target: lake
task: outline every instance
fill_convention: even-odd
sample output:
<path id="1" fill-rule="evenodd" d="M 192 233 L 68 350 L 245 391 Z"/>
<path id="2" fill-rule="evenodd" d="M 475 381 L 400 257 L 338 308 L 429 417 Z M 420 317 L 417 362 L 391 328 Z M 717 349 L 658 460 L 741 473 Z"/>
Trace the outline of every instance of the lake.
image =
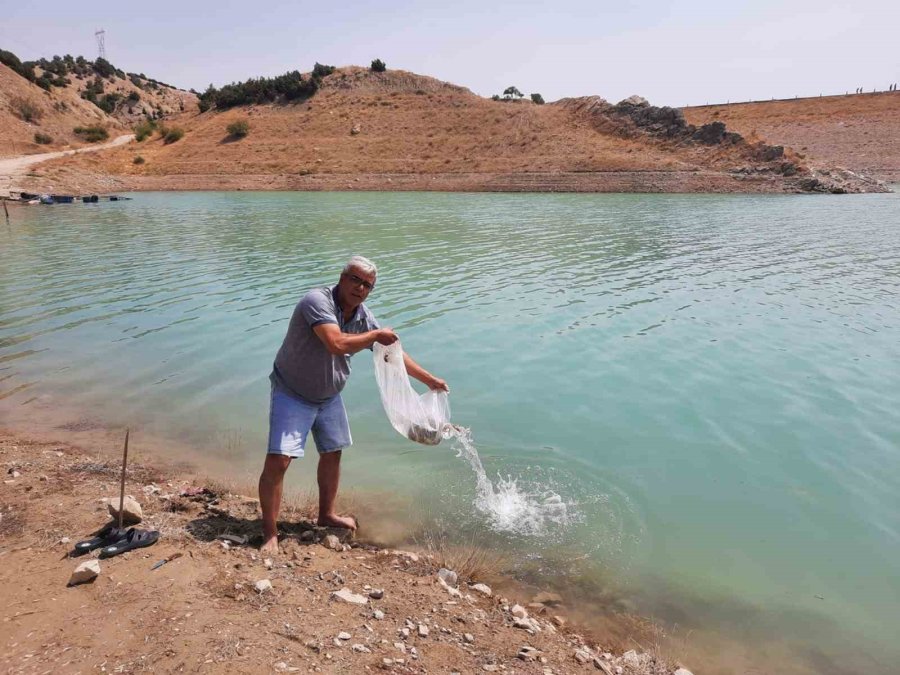
<path id="1" fill-rule="evenodd" d="M 900 195 L 610 195 L 380 193 L 141 193 L 119 203 L 14 208 L 11 225 L 0 228 L 0 422 L 51 424 L 54 407 L 137 430 L 171 439 L 195 449 L 194 459 L 252 480 L 262 463 L 267 423 L 268 373 L 295 303 L 310 287 L 334 283 L 346 258 L 357 252 L 379 264 L 378 283 L 367 303 L 383 325 L 395 327 L 407 352 L 448 383 L 454 423 L 469 427 L 488 481 L 522 507 L 512 519 L 479 506 L 475 472 L 454 443 L 420 447 L 395 433 L 382 410 L 368 350 L 353 357 L 353 375 L 345 392 L 355 444 L 345 452 L 343 488 L 382 501 L 380 524 L 393 521 L 408 534 L 438 532 L 452 541 L 503 547 L 520 578 L 577 592 L 597 615 L 629 611 L 653 617 L 666 629 L 665 647 L 699 672 L 895 673 L 900 592 Z M 291 466 L 288 483 L 299 491 L 314 485 L 314 457 Z"/>

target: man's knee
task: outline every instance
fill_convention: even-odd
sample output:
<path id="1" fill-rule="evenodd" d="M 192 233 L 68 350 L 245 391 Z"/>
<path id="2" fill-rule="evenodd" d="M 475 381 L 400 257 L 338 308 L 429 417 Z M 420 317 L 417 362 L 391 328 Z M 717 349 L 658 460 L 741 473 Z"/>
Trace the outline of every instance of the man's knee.
<path id="1" fill-rule="evenodd" d="M 263 470 L 263 478 L 276 479 L 283 477 L 293 458 L 283 455 L 267 454 L 266 457 Z"/>
<path id="2" fill-rule="evenodd" d="M 327 466 L 337 464 L 341 461 L 342 449 L 335 450 L 319 453 L 319 464 Z"/>

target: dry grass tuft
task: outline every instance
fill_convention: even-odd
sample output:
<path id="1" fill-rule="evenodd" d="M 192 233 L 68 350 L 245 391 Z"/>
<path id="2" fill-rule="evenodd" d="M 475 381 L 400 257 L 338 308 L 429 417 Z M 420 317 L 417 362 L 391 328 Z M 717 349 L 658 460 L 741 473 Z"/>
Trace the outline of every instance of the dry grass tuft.
<path id="1" fill-rule="evenodd" d="M 465 544 L 456 544 L 448 542 L 443 531 L 426 530 L 415 538 L 415 543 L 426 552 L 436 569 L 443 567 L 457 572 L 460 578 L 473 582 L 487 581 L 500 575 L 503 569 L 507 567 L 508 561 L 503 553 L 481 546 L 473 541 Z"/>

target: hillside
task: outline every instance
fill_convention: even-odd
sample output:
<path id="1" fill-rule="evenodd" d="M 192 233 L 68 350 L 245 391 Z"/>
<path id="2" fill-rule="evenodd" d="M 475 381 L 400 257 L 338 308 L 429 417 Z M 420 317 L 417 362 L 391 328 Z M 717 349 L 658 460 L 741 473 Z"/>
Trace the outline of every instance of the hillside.
<path id="1" fill-rule="evenodd" d="M 81 147 L 91 144 L 74 132 L 74 128 L 98 125 L 106 128 L 110 137 L 129 131 L 138 122 L 145 119 L 160 119 L 175 113 L 197 109 L 197 95 L 158 82 L 143 75 L 125 73 L 105 62 L 66 57 L 22 64 L 11 52 L 2 52 L 3 59 L 0 65 L 0 158 Z M 35 133 L 44 136 L 43 143 L 36 142 Z"/>
<path id="2" fill-rule="evenodd" d="M 687 121 L 698 125 L 718 120 L 724 122 L 729 128 L 746 135 L 754 133 L 770 142 L 790 146 L 805 156 L 809 163 L 839 166 L 866 173 L 883 180 L 900 181 L 900 92 L 884 92 L 865 94 L 685 108 L 683 112 Z"/>
<path id="3" fill-rule="evenodd" d="M 686 122 L 677 109 L 655 107 L 635 96 L 614 106 L 597 97 L 572 98 L 541 106 L 528 100 L 498 101 L 482 98 L 464 88 L 405 71 L 374 72 L 358 67 L 343 67 L 322 78 L 315 94 L 292 102 L 265 103 L 173 115 L 166 123 L 186 131 L 182 139 L 167 143 L 159 136 L 112 151 L 45 164 L 30 189 L 52 182 L 86 190 L 97 176 L 115 176 L 121 189 L 400 189 L 538 191 L 718 192 L 879 191 L 879 184 L 825 168 L 813 173 L 793 152 L 734 134 L 716 122 L 698 129 Z M 238 120 L 247 120 L 250 134 L 243 138 L 231 137 L 225 127 Z"/>

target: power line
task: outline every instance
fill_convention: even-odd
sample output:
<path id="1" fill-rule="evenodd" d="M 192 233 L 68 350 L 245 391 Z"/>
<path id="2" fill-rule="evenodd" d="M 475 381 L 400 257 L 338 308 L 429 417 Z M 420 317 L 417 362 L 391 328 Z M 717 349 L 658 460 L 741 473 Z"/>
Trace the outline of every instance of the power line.
<path id="1" fill-rule="evenodd" d="M 99 58 L 106 60 L 105 43 L 105 30 L 101 28 L 95 32 L 95 36 L 97 41 Z"/>

